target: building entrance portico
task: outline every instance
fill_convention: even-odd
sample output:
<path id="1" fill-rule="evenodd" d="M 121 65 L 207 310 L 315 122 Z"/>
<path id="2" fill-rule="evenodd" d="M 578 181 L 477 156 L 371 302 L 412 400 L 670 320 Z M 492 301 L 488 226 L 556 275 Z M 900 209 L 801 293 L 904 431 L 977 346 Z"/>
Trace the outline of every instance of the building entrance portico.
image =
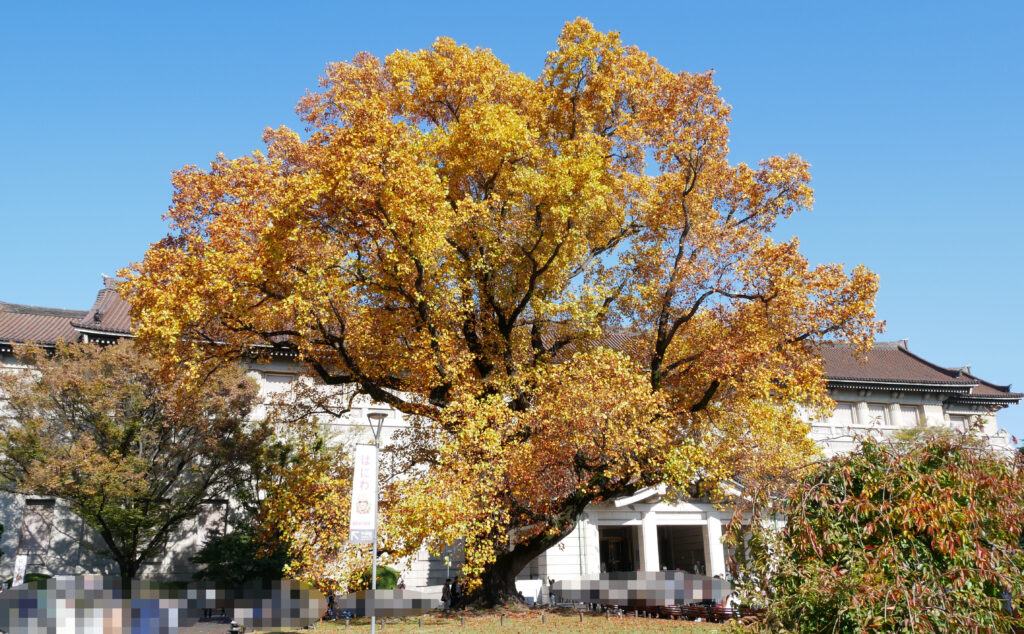
<path id="1" fill-rule="evenodd" d="M 663 491 L 650 488 L 631 499 L 595 504 L 587 509 L 576 528 L 557 546 L 544 553 L 520 578 L 562 578 L 620 572 L 636 572 L 679 571 L 713 577 L 726 575 L 726 550 L 722 540 L 723 528 L 732 514 L 702 500 L 685 501 L 666 499 Z"/>

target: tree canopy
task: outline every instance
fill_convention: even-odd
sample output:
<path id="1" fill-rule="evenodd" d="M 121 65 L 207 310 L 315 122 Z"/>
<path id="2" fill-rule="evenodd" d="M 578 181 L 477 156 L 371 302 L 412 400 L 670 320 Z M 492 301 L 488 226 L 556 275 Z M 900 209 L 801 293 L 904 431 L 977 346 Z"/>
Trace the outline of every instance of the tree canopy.
<path id="1" fill-rule="evenodd" d="M 267 546 L 262 543 L 255 527 L 250 522 L 238 526 L 232 531 L 222 535 L 218 535 L 207 541 L 190 561 L 199 568 L 193 575 L 193 579 L 210 582 L 221 588 L 240 588 L 253 581 L 270 580 L 280 580 L 284 575 L 284 570 L 288 563 L 287 551 L 282 547 Z"/>
<path id="2" fill-rule="evenodd" d="M 872 307 L 878 279 L 863 267 L 810 266 L 794 240 L 772 240 L 775 223 L 812 204 L 808 164 L 796 155 L 770 157 L 756 166 L 728 162 L 728 111 L 709 73 L 670 72 L 645 53 L 579 19 L 566 25 L 537 80 L 512 71 L 491 53 L 439 38 L 429 50 L 397 51 L 382 60 L 366 53 L 328 66 L 319 90 L 298 102 L 306 135 L 282 127 L 264 132 L 268 150 L 237 159 L 218 157 L 207 170 L 190 165 L 175 174 L 170 234 L 124 273 L 138 334 L 174 363 L 204 355 L 233 356 L 259 349 L 291 353 L 324 383 L 350 389 L 405 412 L 413 428 L 392 450 L 409 472 L 384 490 L 385 500 L 403 500 L 402 527 L 384 536 L 396 550 L 421 538 L 436 547 L 455 535 L 467 539 L 467 570 L 496 592 L 508 592 L 516 571 L 569 531 L 585 505 L 663 482 L 685 488 L 698 479 L 708 491 L 730 478 L 768 475 L 813 451 L 797 410 L 829 407 L 815 346 L 832 338 L 867 347 L 878 327 Z"/>
<path id="3" fill-rule="evenodd" d="M 245 422 L 258 394 L 255 382 L 231 365 L 206 374 L 199 383 L 166 374 L 161 363 L 142 353 L 130 341 L 103 348 L 90 344 L 58 345 L 53 355 L 33 345 L 16 350 L 26 369 L 0 372 L 0 389 L 7 401 L 0 417 L 0 477 L 4 486 L 19 493 L 53 496 L 67 501 L 72 511 L 98 532 L 124 579 L 135 578 L 145 562 L 163 556 L 169 538 L 185 520 L 193 518 L 203 500 L 226 497 L 233 484 L 236 471 L 249 463 L 268 432 L 263 424 Z"/>
<path id="4" fill-rule="evenodd" d="M 1020 610 L 1024 587 L 1024 549 L 1020 546 L 1024 519 L 1024 498 L 1020 455 L 997 455 L 984 442 L 961 433 L 923 434 L 912 440 L 891 444 L 866 438 L 858 452 L 836 458 L 805 473 L 785 497 L 750 497 L 760 501 L 746 525 L 734 524 L 730 539 L 737 548 L 736 587 L 746 601 L 767 606 L 764 628 L 803 632 L 915 631 L 928 632 L 1008 631 L 1021 626 Z M 772 520 L 786 518 L 783 526 Z"/>

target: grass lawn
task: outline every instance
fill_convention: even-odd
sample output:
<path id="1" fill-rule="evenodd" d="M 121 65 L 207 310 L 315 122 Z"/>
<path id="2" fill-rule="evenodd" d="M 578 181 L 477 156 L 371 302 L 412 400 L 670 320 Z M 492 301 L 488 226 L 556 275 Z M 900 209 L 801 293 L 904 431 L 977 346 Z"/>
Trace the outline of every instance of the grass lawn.
<path id="1" fill-rule="evenodd" d="M 607 620 L 603 614 L 585 614 L 582 624 L 577 613 L 524 611 L 507 613 L 503 626 L 500 612 L 485 612 L 450 615 L 429 614 L 422 617 L 422 631 L 437 632 L 548 632 L 571 631 L 603 632 L 644 631 L 682 631 L 691 634 L 716 634 L 724 631 L 726 625 L 663 619 L 623 617 L 613 616 Z M 378 621 L 378 630 L 382 632 L 405 632 L 420 631 L 419 617 L 409 617 L 404 619 L 390 618 Z M 316 625 L 316 631 L 337 634 L 347 630 L 344 622 L 321 622 Z M 352 619 L 347 631 L 370 631 L 369 618 Z M 463 626 L 461 618 L 466 619 Z"/>

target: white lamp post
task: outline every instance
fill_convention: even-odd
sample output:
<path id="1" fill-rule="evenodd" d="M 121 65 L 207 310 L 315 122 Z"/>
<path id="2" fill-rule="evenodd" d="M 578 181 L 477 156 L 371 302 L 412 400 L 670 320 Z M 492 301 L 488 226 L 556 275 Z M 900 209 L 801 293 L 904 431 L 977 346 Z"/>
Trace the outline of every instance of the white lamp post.
<path id="1" fill-rule="evenodd" d="M 373 598 L 371 602 L 371 633 L 376 634 L 376 602 L 375 591 L 377 587 L 377 542 L 379 522 L 379 485 L 379 449 L 382 426 L 387 414 L 380 412 L 368 412 L 367 416 L 374 439 L 374 443 L 377 460 L 375 460 L 376 468 L 374 476 L 374 505 L 375 511 L 374 516 L 373 551 L 371 575 L 371 587 Z"/>

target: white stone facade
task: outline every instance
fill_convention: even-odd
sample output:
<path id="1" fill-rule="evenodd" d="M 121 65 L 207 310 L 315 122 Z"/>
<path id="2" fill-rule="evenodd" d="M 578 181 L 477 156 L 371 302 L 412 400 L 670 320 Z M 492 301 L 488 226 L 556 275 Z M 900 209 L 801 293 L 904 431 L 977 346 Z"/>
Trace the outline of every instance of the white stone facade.
<path id="1" fill-rule="evenodd" d="M 978 425 L 977 433 L 984 435 L 995 448 L 1013 450 L 1009 434 L 998 427 L 995 413 L 981 405 L 945 404 L 940 396 L 934 394 L 863 390 L 832 390 L 831 395 L 838 405 L 829 419 L 812 421 L 810 436 L 821 448 L 827 458 L 856 449 L 859 438 L 870 436 L 877 438 L 891 438 L 900 431 L 920 426 L 961 431 L 972 425 Z"/>
<path id="2" fill-rule="evenodd" d="M 606 572 L 629 570 L 641 571 L 680 570 L 712 576 L 726 576 L 729 554 L 722 542 L 723 533 L 732 516 L 732 509 L 722 509 L 704 500 L 670 502 L 663 500 L 664 489 L 646 489 L 631 497 L 587 507 L 574 531 L 523 569 L 519 576 L 519 589 L 529 598 L 539 598 L 544 579 L 566 580 Z M 901 430 L 922 426 L 963 429 L 965 425 L 981 422 L 979 431 L 995 448 L 1013 450 L 1008 434 L 998 428 L 993 404 L 961 402 L 947 392 L 930 392 L 921 387 L 875 385 L 869 389 L 867 380 L 863 388 L 833 387 L 829 390 L 838 407 L 829 419 L 811 421 L 811 435 L 827 458 L 856 448 L 859 439 L 869 435 L 889 438 Z M 446 566 L 446 561 L 457 561 L 457 548 L 451 548 L 447 556 L 435 557 L 423 551 L 414 559 L 399 566 L 408 587 L 438 586 L 457 573 L 457 566 Z M 352 443 L 370 441 L 366 415 L 381 408 L 366 400 L 355 400 L 351 413 L 331 425 Z M 404 427 L 401 414 L 389 409 L 384 430 Z"/>

